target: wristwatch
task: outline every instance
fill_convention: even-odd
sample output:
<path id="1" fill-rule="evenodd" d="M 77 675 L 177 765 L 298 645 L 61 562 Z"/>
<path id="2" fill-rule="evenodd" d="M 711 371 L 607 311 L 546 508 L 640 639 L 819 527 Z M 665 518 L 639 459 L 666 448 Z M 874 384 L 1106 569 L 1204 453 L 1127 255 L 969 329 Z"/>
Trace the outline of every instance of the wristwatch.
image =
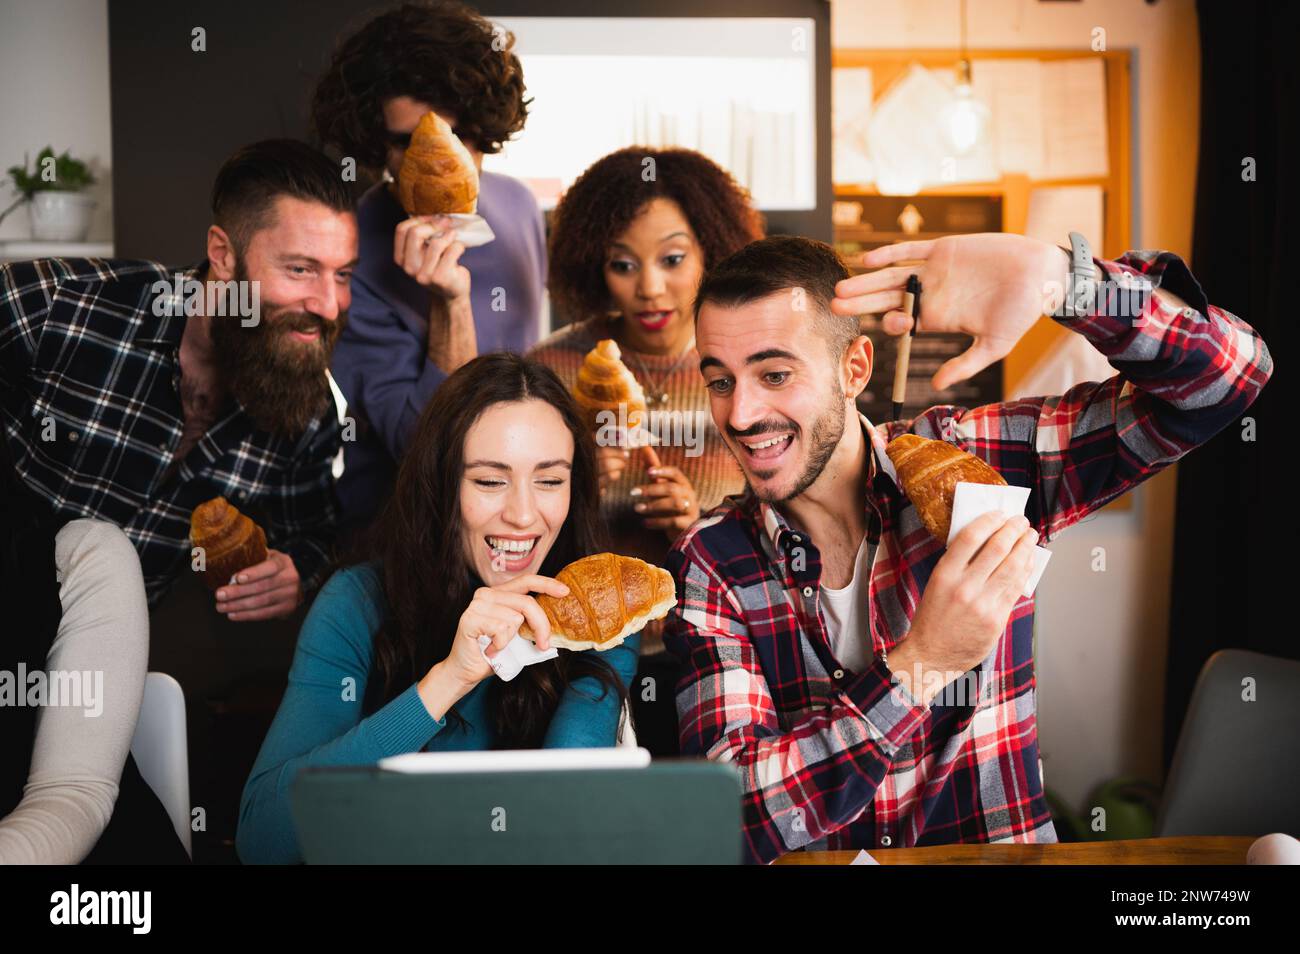
<path id="1" fill-rule="evenodd" d="M 1089 243 L 1081 233 L 1071 231 L 1069 235 L 1070 245 L 1070 265 L 1063 302 L 1052 318 L 1063 318 L 1089 314 L 1093 310 L 1097 296 L 1099 273 L 1093 260 Z"/>

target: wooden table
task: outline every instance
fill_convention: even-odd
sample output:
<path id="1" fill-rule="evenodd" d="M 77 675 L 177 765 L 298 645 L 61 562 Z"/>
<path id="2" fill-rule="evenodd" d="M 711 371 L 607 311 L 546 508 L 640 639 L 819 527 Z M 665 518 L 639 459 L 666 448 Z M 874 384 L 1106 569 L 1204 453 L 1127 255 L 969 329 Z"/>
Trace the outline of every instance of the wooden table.
<path id="1" fill-rule="evenodd" d="M 868 849 L 870 856 L 882 865 L 1118 865 L 1245 865 L 1247 849 L 1256 839 L 1252 836 L 1186 836 L 1135 840 L 1039 844 L 960 844 L 916 848 Z M 774 864 L 817 865 L 848 865 L 858 854 L 858 850 L 816 852 L 793 852 L 779 858 Z"/>

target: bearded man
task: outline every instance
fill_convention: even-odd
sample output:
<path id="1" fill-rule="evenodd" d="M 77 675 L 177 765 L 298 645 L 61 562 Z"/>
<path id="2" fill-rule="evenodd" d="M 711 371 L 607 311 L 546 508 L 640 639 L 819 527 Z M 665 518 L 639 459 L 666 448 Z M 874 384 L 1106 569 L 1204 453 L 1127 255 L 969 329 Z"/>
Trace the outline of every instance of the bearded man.
<path id="1" fill-rule="evenodd" d="M 53 258 L 0 265 L 0 418 L 16 474 L 58 521 L 92 516 L 120 526 L 139 552 L 150 605 L 156 606 L 179 571 L 191 568 L 190 515 L 196 505 L 219 495 L 260 517 L 268 538 L 268 558 L 241 571 L 215 594 L 217 609 L 236 622 L 288 616 L 326 573 L 337 515 L 332 464 L 342 441 L 326 371 L 347 314 L 358 242 L 352 199 L 337 166 L 305 143 L 270 139 L 241 149 L 222 166 L 214 185 L 205 261 L 180 271 L 147 261 Z"/>

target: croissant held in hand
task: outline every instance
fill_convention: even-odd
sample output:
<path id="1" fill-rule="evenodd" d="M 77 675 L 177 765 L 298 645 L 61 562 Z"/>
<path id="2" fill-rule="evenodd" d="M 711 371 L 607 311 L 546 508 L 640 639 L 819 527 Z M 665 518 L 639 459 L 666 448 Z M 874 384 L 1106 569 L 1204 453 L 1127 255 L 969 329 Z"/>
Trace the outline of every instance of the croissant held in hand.
<path id="1" fill-rule="evenodd" d="M 408 215 L 432 215 L 450 213 L 474 214 L 479 192 L 479 175 L 472 156 L 447 123 L 434 112 L 424 114 L 413 133 L 399 170 L 397 184 L 400 201 Z"/>
<path id="2" fill-rule="evenodd" d="M 636 428 L 642 423 L 647 407 L 643 389 L 632 373 L 621 360 L 621 352 L 613 339 L 602 339 L 585 357 L 573 389 L 575 400 L 587 415 L 594 430 L 599 430 L 602 423 L 597 416 L 603 411 L 611 411 L 617 416 L 620 404 L 626 403 L 627 427 Z"/>
<path id="3" fill-rule="evenodd" d="M 193 546 L 203 548 L 205 568 L 201 575 L 207 586 L 214 591 L 227 584 L 236 573 L 265 560 L 268 554 L 266 540 L 263 529 L 220 496 L 203 503 L 194 509 L 191 518 L 191 538 Z"/>
<path id="4" fill-rule="evenodd" d="M 559 598 L 540 593 L 536 598 L 551 623 L 551 646 L 573 650 L 594 649 L 602 651 L 614 648 L 649 622 L 663 617 L 677 603 L 673 577 L 668 571 L 635 558 L 602 552 L 576 561 L 561 570 L 555 578 L 569 587 L 569 596 Z M 518 632 L 532 640 L 531 629 L 525 623 Z"/>
<path id="5" fill-rule="evenodd" d="M 944 441 L 928 439 L 912 434 L 904 434 L 891 441 L 886 448 L 886 453 L 895 466 L 903 491 L 911 501 L 928 531 L 942 544 L 946 545 L 950 528 L 955 487 L 958 482 L 997 485 L 1007 484 L 1001 475 L 984 461 Z"/>

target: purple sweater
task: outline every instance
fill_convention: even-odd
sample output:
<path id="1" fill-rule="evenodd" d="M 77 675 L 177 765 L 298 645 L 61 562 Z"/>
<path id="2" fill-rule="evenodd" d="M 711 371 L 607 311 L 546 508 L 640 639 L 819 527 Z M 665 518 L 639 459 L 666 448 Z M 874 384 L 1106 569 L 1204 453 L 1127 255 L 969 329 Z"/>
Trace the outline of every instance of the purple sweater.
<path id="1" fill-rule="evenodd" d="M 382 182 L 366 192 L 357 208 L 361 260 L 353 275 L 350 315 L 334 354 L 331 371 L 358 425 L 355 440 L 344 442 L 345 471 L 337 486 L 345 526 L 354 527 L 372 519 L 391 492 L 397 463 L 429 398 L 447 375 L 426 357 L 427 324 L 433 296 L 393 263 L 393 231 L 406 215 Z M 466 250 L 459 261 L 471 271 L 471 298 L 479 354 L 497 351 L 524 352 L 537 341 L 546 266 L 543 220 L 535 199 L 520 181 L 487 171 L 481 175 L 478 209 L 497 237 L 491 243 Z"/>

